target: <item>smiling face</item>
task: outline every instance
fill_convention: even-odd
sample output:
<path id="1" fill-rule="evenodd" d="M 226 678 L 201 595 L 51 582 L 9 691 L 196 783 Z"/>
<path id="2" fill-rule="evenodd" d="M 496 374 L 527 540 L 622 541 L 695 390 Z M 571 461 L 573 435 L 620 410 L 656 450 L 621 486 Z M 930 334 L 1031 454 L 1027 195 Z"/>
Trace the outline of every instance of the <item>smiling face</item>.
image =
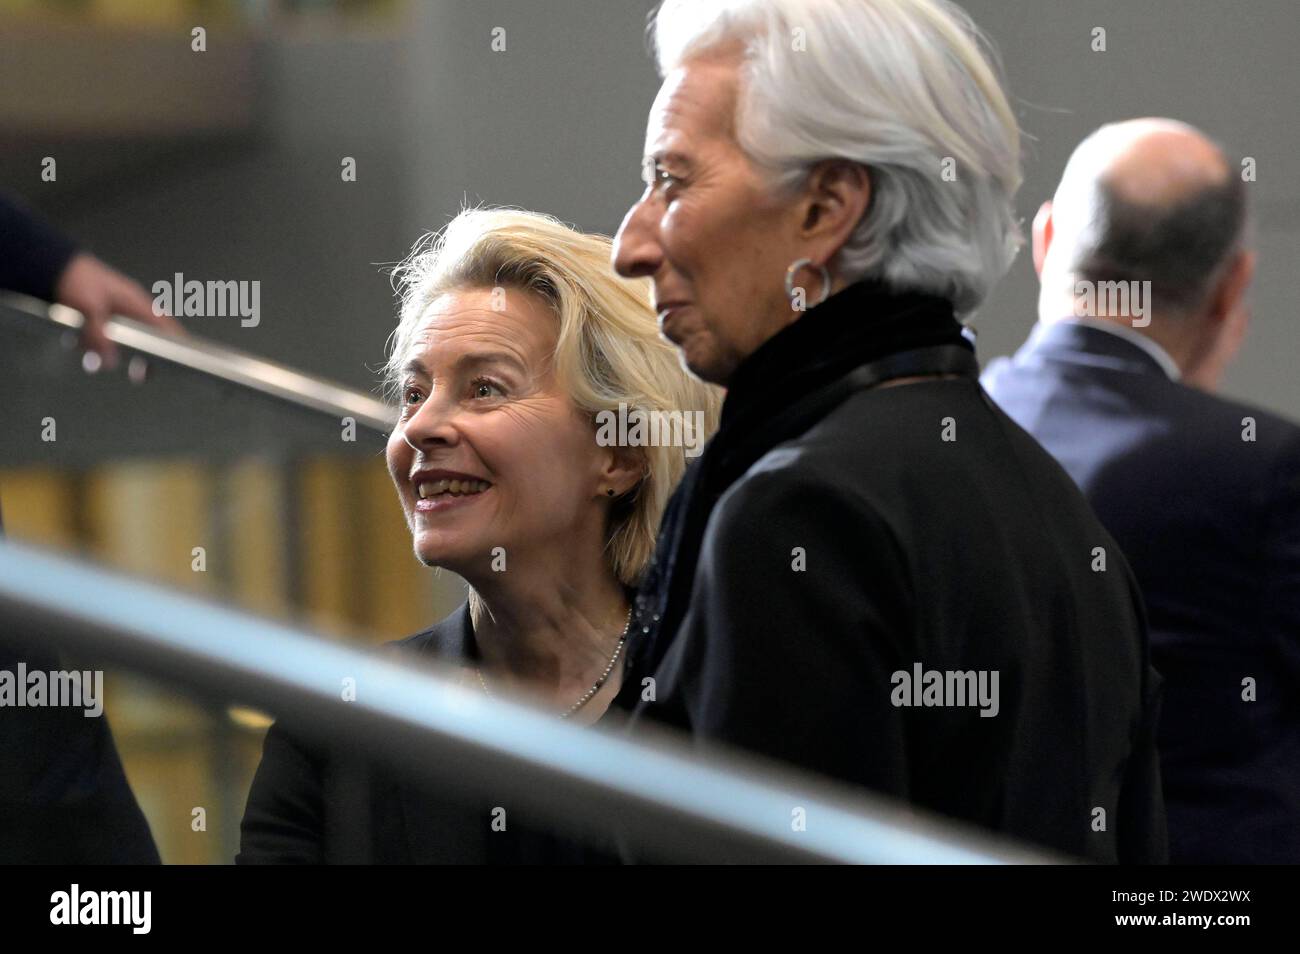
<path id="1" fill-rule="evenodd" d="M 538 555 L 562 561 L 578 539 L 591 539 L 596 547 L 602 546 L 605 515 L 602 475 L 610 453 L 596 444 L 594 425 L 576 406 L 550 367 L 558 330 L 557 320 L 545 304 L 526 292 L 507 290 L 503 310 L 494 310 L 491 289 L 450 292 L 431 302 L 407 352 L 400 393 L 401 417 L 387 444 L 387 462 L 413 536 L 415 554 L 423 563 L 445 567 L 471 580 L 490 570 L 494 547 L 504 547 L 510 561 Z"/>
<path id="2" fill-rule="evenodd" d="M 623 220 L 615 243 L 614 266 L 623 277 L 652 277 L 662 333 L 680 348 L 685 365 L 706 381 L 725 384 L 741 361 L 797 316 L 784 293 L 785 269 L 802 255 L 798 243 L 801 205 L 795 200 L 777 197 L 735 141 L 734 120 L 739 89 L 739 54 L 731 53 L 690 60 L 667 75 L 651 110 L 647 127 L 645 173 L 648 189 Z"/>

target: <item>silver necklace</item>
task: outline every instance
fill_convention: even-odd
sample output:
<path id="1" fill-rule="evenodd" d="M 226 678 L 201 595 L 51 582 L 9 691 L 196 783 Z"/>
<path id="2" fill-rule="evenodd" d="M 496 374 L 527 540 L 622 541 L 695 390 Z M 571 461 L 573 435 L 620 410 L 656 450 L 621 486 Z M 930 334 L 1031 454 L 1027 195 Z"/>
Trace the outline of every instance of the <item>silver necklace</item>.
<path id="1" fill-rule="evenodd" d="M 587 692 L 565 712 L 559 717 L 566 720 L 588 703 L 600 690 L 607 681 L 615 666 L 625 646 L 632 618 L 632 607 L 629 606 L 625 625 L 613 654 L 604 672 Z M 484 692 L 489 698 L 493 698 L 493 694 L 489 689 L 483 676 L 481 668 L 476 667 L 476 672 L 480 684 Z"/>

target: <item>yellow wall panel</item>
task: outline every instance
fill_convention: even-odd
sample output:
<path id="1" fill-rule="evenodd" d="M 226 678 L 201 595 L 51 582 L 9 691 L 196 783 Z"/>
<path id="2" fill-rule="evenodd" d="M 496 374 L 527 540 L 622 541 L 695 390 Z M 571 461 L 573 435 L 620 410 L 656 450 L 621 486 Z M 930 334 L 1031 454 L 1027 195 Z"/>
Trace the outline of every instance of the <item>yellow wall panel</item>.
<path id="1" fill-rule="evenodd" d="M 266 615 L 284 615 L 289 609 L 288 570 L 285 564 L 287 523 L 284 512 L 284 474 L 283 469 L 264 460 L 250 459 L 236 464 L 223 475 L 225 485 L 223 498 L 232 511 L 225 515 L 229 558 L 221 565 L 227 570 L 232 598 L 243 608 Z"/>
<path id="2" fill-rule="evenodd" d="M 216 588 L 213 576 L 215 565 L 223 556 L 212 533 L 209 516 L 214 483 L 207 467 L 194 461 L 136 462 L 116 464 L 89 473 L 83 482 L 86 486 L 85 515 L 88 544 L 94 556 L 116 569 L 187 589 L 210 591 Z M 196 557 L 194 548 L 202 548 L 202 554 Z"/>
<path id="3" fill-rule="evenodd" d="M 17 540 L 55 549 L 72 550 L 77 548 L 76 505 L 77 478 L 74 474 L 49 468 L 24 468 L 0 472 L 0 512 L 6 533 Z"/>

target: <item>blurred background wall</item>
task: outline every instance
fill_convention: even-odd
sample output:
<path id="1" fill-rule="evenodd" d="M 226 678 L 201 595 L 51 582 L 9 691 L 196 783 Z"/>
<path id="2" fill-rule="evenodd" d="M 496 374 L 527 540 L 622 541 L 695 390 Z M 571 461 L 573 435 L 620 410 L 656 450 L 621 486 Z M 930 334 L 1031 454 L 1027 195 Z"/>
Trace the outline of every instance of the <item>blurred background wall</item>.
<path id="1" fill-rule="evenodd" d="M 232 319 L 194 319 L 192 331 L 366 391 L 372 389 L 395 313 L 385 266 L 400 260 L 423 231 L 438 228 L 465 203 L 510 204 L 545 211 L 588 230 L 612 233 L 636 195 L 645 116 L 658 84 L 644 39 L 649 0 L 0 0 L 0 188 L 34 206 L 104 259 L 147 285 L 173 277 L 260 281 L 262 320 L 253 328 Z M 0 490 L 7 532 L 350 639 L 375 642 L 414 633 L 449 612 L 461 598 L 460 582 L 416 566 L 382 461 L 382 435 L 343 439 L 337 422 L 280 408 L 175 371 L 132 386 L 121 373 L 83 375 L 75 352 L 56 339 L 0 328 Z M 1300 418 L 1292 271 L 1300 253 L 1300 128 L 1295 123 L 1294 0 L 1024 0 L 969 0 L 964 4 L 999 47 L 1027 140 L 1020 210 L 1027 227 L 1077 141 L 1102 122 L 1142 115 L 1177 116 L 1220 138 L 1233 158 L 1254 157 L 1259 179 L 1252 185 L 1260 258 L 1251 335 L 1226 381 L 1226 393 Z M 133 784 L 168 861 L 229 861 L 266 718 L 192 700 L 119 674 L 110 689 L 108 710 Z M 1027 251 L 975 319 L 983 360 L 1015 350 L 1035 320 L 1036 285 Z M 192 831 L 190 809 L 209 807 L 209 831 Z M 40 420 L 57 419 L 59 440 L 40 441 Z M 44 158 L 57 160 L 57 180 L 42 181 Z M 1095 27 L 1106 29 L 1106 52 L 1092 50 Z M 193 547 L 204 547 L 206 570 L 193 570 Z M 194 28 L 205 29 L 206 51 L 192 50 Z M 355 159 L 356 181 L 343 181 L 341 163 Z"/>

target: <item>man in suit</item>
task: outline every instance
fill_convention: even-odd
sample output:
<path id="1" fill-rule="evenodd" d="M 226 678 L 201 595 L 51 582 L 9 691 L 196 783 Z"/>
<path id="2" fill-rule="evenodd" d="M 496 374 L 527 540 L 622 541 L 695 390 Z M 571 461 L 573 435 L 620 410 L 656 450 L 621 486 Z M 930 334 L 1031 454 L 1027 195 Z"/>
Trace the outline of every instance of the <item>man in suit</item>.
<path id="1" fill-rule="evenodd" d="M 1255 264 L 1248 237 L 1245 185 L 1223 153 L 1195 129 L 1169 120 L 1145 119 L 1105 126 L 1084 141 L 1071 158 L 1053 200 L 1042 207 L 1033 226 L 1034 263 L 1041 280 L 1038 327 L 1014 357 L 991 363 L 983 385 L 1010 415 L 1044 445 L 1075 479 L 1127 556 L 1146 596 L 1154 662 L 1167 682 L 1159 736 L 1172 862 L 1300 862 L 1300 427 L 1267 412 L 1213 395 L 1223 371 L 1241 343 L 1247 321 L 1246 293 Z"/>
<path id="2" fill-rule="evenodd" d="M 1158 697 L 1137 590 L 1122 556 L 1064 470 L 982 393 L 974 354 L 958 316 L 976 307 L 1009 263 L 1016 233 L 1012 198 L 1020 180 L 1018 127 L 972 25 L 946 3 L 763 0 L 731 18 L 713 6 L 669 1 L 656 16 L 656 43 L 664 81 L 647 126 L 644 194 L 626 215 L 616 242 L 615 267 L 626 276 L 651 278 L 662 330 L 694 373 L 728 388 L 720 429 L 684 480 L 663 519 L 657 555 L 638 596 L 624 693 L 640 704 L 634 717 L 686 730 L 702 745 L 736 746 L 1008 836 L 1100 862 L 1156 862 L 1164 859 L 1164 820 L 1153 740 Z M 790 23 L 818 39 L 814 58 L 790 49 Z M 967 157 L 955 180 L 937 172 L 950 156 Z M 773 826 L 798 825 L 799 804 Z"/>

